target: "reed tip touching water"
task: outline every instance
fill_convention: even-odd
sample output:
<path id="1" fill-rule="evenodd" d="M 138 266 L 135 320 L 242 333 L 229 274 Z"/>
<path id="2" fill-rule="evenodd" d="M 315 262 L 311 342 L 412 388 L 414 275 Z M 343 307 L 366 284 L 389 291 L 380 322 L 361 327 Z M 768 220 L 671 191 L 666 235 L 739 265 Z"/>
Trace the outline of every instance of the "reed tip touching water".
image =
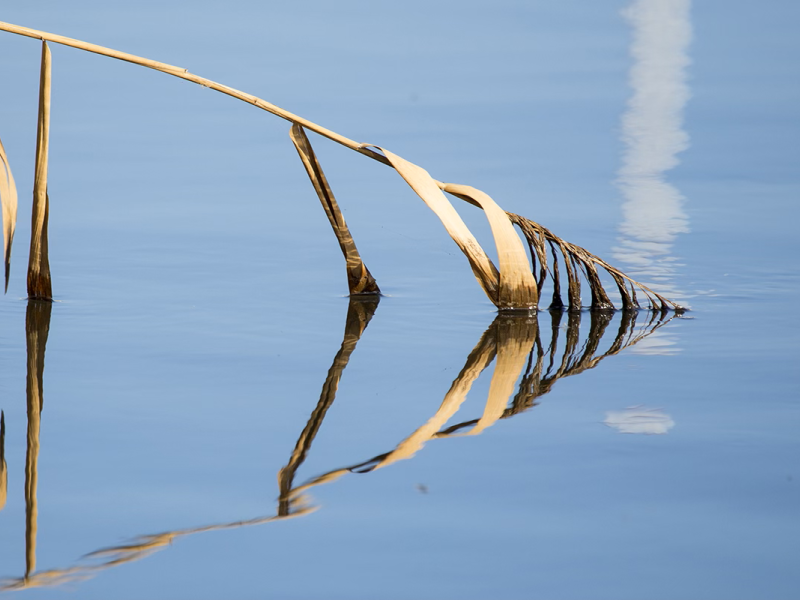
<path id="1" fill-rule="evenodd" d="M 246 102 L 291 122 L 290 136 L 325 211 L 345 258 L 348 287 L 351 295 L 380 294 L 380 288 L 359 254 L 334 195 L 305 131 L 309 130 L 394 169 L 437 216 L 450 236 L 466 257 L 474 275 L 487 296 L 500 311 L 529 311 L 539 309 L 548 275 L 552 286 L 551 310 L 582 311 L 581 283 L 589 285 L 592 310 L 612 310 L 616 309 L 599 275 L 603 272 L 618 290 L 622 309 L 642 309 L 637 292 L 647 298 L 647 308 L 654 311 L 684 311 L 682 307 L 627 275 L 581 247 L 565 241 L 534 221 L 505 211 L 486 193 L 467 185 L 437 181 L 424 169 L 379 146 L 357 142 L 252 95 L 191 73 L 185 69 L 75 39 L 7 23 L 0 22 L 0 30 L 41 40 L 42 44 L 32 229 L 27 280 L 29 298 L 52 300 L 47 230 L 49 210 L 47 179 L 50 115 L 51 57 L 48 41 L 144 66 L 203 86 Z M 3 219 L 5 283 L 7 289 L 17 208 L 17 193 L 8 158 L 0 142 L 0 197 Z M 496 267 L 463 221 L 445 194 L 482 209 L 489 222 L 498 257 Z M 562 281 L 566 281 L 566 303 L 562 297 Z"/>

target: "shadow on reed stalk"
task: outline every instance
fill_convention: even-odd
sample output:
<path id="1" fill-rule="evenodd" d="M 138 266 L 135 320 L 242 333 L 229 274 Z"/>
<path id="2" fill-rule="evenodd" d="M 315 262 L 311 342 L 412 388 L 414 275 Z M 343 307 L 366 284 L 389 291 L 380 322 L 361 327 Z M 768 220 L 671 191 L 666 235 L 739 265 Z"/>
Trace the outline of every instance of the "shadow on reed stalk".
<path id="1" fill-rule="evenodd" d="M 29 297 L 52 299 L 47 261 L 47 203 L 46 180 L 47 158 L 47 125 L 49 121 L 49 53 L 46 42 L 50 41 L 140 65 L 184 79 L 244 101 L 291 122 L 291 137 L 324 208 L 346 259 L 348 283 L 351 294 L 379 294 L 378 285 L 362 261 L 319 163 L 303 130 L 307 129 L 395 169 L 441 221 L 447 232 L 465 255 L 476 278 L 489 299 L 502 311 L 537 310 L 544 283 L 548 272 L 553 282 L 554 293 L 550 308 L 567 308 L 571 311 L 581 311 L 581 280 L 585 281 L 591 290 L 593 310 L 611 310 L 615 308 L 603 286 L 598 271 L 605 271 L 619 290 L 623 309 L 640 308 L 637 291 L 646 297 L 651 310 L 683 310 L 680 306 L 633 279 L 586 250 L 559 238 L 540 225 L 524 217 L 503 211 L 495 201 L 483 192 L 466 185 L 440 182 L 431 177 L 428 172 L 383 148 L 354 141 L 252 95 L 190 73 L 185 69 L 74 39 L 7 23 L 0 22 L 0 30 L 42 40 L 43 48 L 35 201 L 33 213 L 34 235 L 32 239 L 28 276 Z M 448 200 L 444 192 L 482 209 L 488 217 L 498 254 L 499 268 L 494 265 Z M 5 261 L 7 271 L 16 210 L 16 199 L 6 153 L 0 151 L 5 179 L 0 179 L 0 196 L 3 204 Z M 567 281 L 567 304 L 561 297 L 561 281 L 564 274 L 560 272 L 559 254 L 562 260 Z M 512 225 L 518 226 L 530 250 L 530 263 L 523 244 Z"/>

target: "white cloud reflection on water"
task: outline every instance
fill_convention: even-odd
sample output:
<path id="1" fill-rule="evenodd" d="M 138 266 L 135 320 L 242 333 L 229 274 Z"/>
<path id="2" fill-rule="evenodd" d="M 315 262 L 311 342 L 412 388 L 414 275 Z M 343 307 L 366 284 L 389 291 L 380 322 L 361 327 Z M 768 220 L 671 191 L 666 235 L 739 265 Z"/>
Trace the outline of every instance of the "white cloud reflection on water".
<path id="1" fill-rule="evenodd" d="M 647 434 L 652 435 L 665 434 L 674 427 L 675 423 L 671 417 L 659 409 L 640 406 L 633 406 L 621 411 L 611 411 L 606 413 L 604 424 L 617 430 L 621 433 L 636 434 Z"/>
<path id="2" fill-rule="evenodd" d="M 615 259 L 628 265 L 631 273 L 658 291 L 679 300 L 683 294 L 674 288 L 673 277 L 679 264 L 671 254 L 672 245 L 678 233 L 689 233 L 689 221 L 683 210 L 684 197 L 678 189 L 665 180 L 665 172 L 679 164 L 677 155 L 689 146 L 689 135 L 682 128 L 683 110 L 690 96 L 690 91 L 686 81 L 686 68 L 689 64 L 688 48 L 691 40 L 690 0 L 635 0 L 623 13 L 634 31 L 631 53 L 634 60 L 629 79 L 633 92 L 622 120 L 622 138 L 626 146 L 617 184 L 624 197 L 621 236 L 613 252 Z"/>

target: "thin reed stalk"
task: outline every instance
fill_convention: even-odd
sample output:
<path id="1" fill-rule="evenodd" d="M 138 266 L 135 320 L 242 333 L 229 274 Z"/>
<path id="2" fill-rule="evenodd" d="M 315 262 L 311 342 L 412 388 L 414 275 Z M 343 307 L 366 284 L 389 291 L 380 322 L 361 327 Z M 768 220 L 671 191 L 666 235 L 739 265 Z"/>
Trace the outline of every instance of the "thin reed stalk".
<path id="1" fill-rule="evenodd" d="M 300 125 L 295 124 L 291 126 L 290 135 L 332 227 L 346 261 L 348 285 L 351 295 L 366 294 L 381 294 L 377 283 L 362 260 L 355 243 L 324 173 L 313 149 L 303 129 Z"/>
<path id="2" fill-rule="evenodd" d="M 46 42 L 42 42 L 42 51 L 39 96 L 39 103 L 32 216 L 31 239 L 27 280 L 28 297 L 37 299 L 52 300 L 52 292 L 48 250 L 48 235 L 49 201 L 47 185 L 48 179 L 49 132 L 50 118 L 51 88 L 51 53 Z"/>

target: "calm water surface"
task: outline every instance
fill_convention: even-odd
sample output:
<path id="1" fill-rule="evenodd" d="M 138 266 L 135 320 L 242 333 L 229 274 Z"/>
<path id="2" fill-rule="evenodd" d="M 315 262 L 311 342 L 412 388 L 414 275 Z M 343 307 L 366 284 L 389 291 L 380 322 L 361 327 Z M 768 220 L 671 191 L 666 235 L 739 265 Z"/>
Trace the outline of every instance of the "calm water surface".
<path id="1" fill-rule="evenodd" d="M 30 304 L 24 298 L 35 133 L 39 48 L 35 40 L 0 34 L 0 132 L 20 188 L 20 215 L 8 294 L 0 302 L 0 402 L 5 422 L 6 501 L 0 513 L 0 588 L 26 598 L 551 598 L 788 599 L 800 596 L 798 336 L 798 121 L 800 102 L 796 4 L 673 0 L 466 3 L 423 2 L 284 5 L 145 2 L 123 7 L 81 0 L 4 8 L 0 19 L 156 58 L 259 96 L 360 141 L 379 144 L 427 168 L 434 177 L 482 188 L 508 210 L 523 214 L 612 262 L 693 309 L 681 317 L 555 315 L 499 320 L 438 220 L 392 170 L 319 138 L 312 139 L 366 263 L 386 293 L 378 305 L 347 303 L 343 260 L 281 120 L 214 92 L 134 66 L 55 45 L 50 170 L 53 307 Z M 481 213 L 466 205 L 457 207 L 487 249 L 493 246 Z M 42 369 L 42 395 L 30 396 Z"/>

